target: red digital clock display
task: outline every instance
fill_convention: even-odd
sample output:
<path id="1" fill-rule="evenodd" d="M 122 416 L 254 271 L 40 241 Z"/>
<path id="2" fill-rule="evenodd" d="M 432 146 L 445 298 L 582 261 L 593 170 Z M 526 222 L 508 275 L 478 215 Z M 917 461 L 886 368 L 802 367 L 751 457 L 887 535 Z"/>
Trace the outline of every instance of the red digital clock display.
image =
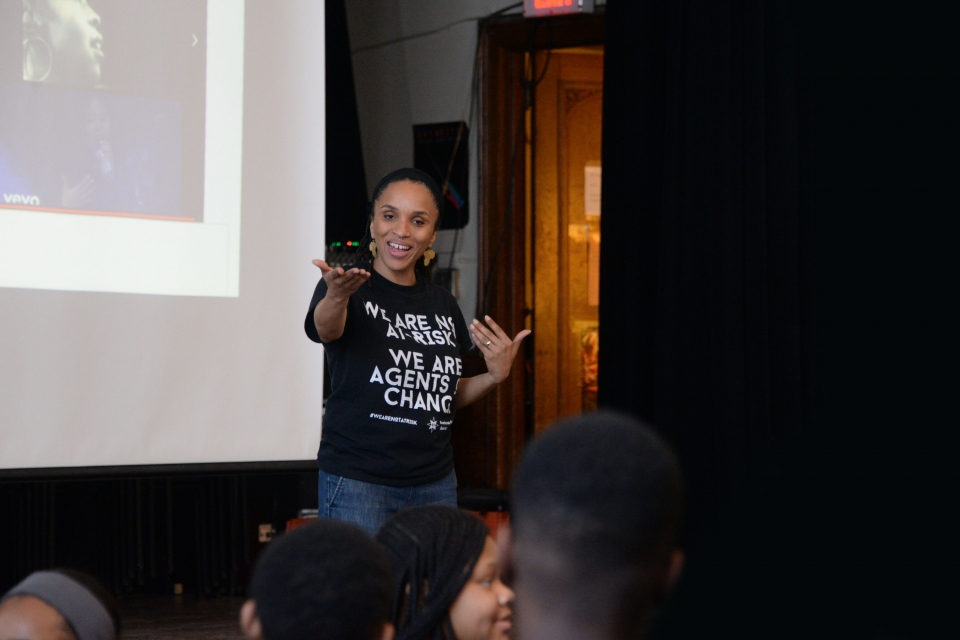
<path id="1" fill-rule="evenodd" d="M 524 17 L 540 17 L 585 12 L 589 12 L 593 10 L 594 0 L 524 0 Z"/>

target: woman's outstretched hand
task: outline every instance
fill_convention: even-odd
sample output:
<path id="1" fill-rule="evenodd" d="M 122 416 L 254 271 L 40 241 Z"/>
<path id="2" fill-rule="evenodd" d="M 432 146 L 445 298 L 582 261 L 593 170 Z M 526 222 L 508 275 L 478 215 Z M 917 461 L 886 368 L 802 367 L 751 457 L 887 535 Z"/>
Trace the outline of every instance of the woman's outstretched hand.
<path id="1" fill-rule="evenodd" d="M 487 326 L 474 318 L 469 328 L 475 344 L 480 350 L 484 357 L 488 371 L 495 383 L 499 384 L 508 377 L 515 357 L 524 338 L 531 334 L 530 330 L 521 330 L 513 340 L 493 320 L 490 316 L 484 316 Z"/>
<path id="2" fill-rule="evenodd" d="M 325 261 L 317 259 L 311 262 L 320 269 L 328 290 L 327 296 L 339 301 L 345 301 L 354 293 L 372 276 L 368 271 L 358 268 L 353 268 L 346 271 L 341 267 L 334 268 L 329 266 Z"/>

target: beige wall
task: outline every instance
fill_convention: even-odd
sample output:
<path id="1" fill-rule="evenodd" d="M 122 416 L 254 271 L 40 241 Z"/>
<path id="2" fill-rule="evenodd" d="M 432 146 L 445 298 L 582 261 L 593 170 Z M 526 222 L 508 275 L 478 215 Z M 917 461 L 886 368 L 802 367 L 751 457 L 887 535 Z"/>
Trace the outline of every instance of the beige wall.
<path id="1" fill-rule="evenodd" d="M 463 19 L 487 15 L 516 1 L 509 0 L 346 0 L 346 6 L 364 158 L 368 188 L 372 188 L 383 175 L 397 167 L 413 165 L 412 125 L 466 119 L 477 36 L 477 20 L 470 20 L 453 25 L 434 34 L 368 50 L 361 49 L 397 38 L 430 31 Z M 477 184 L 476 121 L 470 123 L 470 224 L 459 232 L 453 266 L 460 270 L 460 306 L 468 322 L 475 314 L 478 283 L 477 256 Z M 439 234 L 436 248 L 443 267 L 449 263 L 454 231 L 444 231 Z"/>

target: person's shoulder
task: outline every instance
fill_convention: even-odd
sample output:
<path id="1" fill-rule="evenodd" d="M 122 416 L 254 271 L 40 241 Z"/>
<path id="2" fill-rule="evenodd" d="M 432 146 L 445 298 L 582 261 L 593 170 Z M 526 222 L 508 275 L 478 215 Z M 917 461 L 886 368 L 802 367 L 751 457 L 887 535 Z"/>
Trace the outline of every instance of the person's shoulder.
<path id="1" fill-rule="evenodd" d="M 448 289 L 430 281 L 425 281 L 424 292 L 430 301 L 431 306 L 453 317 L 462 316 L 462 312 L 459 301 Z"/>
<path id="2" fill-rule="evenodd" d="M 423 281 L 424 290 L 430 297 L 442 302 L 447 303 L 459 304 L 456 298 L 448 289 L 428 280 Z"/>

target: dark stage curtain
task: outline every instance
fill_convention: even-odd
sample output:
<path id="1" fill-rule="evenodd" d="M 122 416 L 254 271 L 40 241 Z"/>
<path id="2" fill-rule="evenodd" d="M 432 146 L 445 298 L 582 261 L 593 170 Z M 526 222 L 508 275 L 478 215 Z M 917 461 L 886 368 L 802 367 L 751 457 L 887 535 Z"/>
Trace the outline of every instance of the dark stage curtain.
<path id="1" fill-rule="evenodd" d="M 959 420 L 955 298 L 960 158 L 960 49 L 958 8 L 946 3 L 609 0 L 606 17 L 602 216 L 600 404 L 634 413 L 654 425 L 676 447 L 688 478 L 687 570 L 676 595 L 653 630 L 653 638 L 720 637 L 933 637 L 942 635 L 955 562 L 954 535 L 946 535 L 954 433 Z"/>
<path id="2" fill-rule="evenodd" d="M 695 505 L 709 502 L 742 481 L 752 465 L 765 461 L 778 438 L 798 432 L 810 409 L 810 356 L 805 258 L 809 252 L 807 222 L 801 211 L 801 146 L 795 45 L 783 11 L 772 3 L 757 0 L 740 2 L 612 2 L 608 5 L 605 80 L 604 108 L 601 326 L 605 337 L 601 358 L 600 403 L 630 411 L 657 425 L 686 457 Z"/>
<path id="3" fill-rule="evenodd" d="M 656 638 L 698 637 L 737 630 L 739 634 L 783 632 L 776 620 L 788 615 L 781 602 L 784 593 L 763 586 L 768 566 L 797 577 L 797 568 L 776 549 L 790 523 L 781 505 L 796 506 L 798 495 L 788 490 L 758 492 L 752 483 L 769 481 L 783 448 L 789 448 L 809 422 L 812 405 L 812 360 L 810 316 L 810 213 L 804 206 L 803 168 L 808 156 L 799 86 L 796 41 L 784 6 L 763 0 L 688 2 L 645 1 L 608 3 L 606 42 L 602 204 L 600 405 L 632 412 L 656 427 L 676 447 L 688 482 L 688 511 L 683 543 L 689 555 L 685 577 L 670 607 L 653 632 Z M 756 521 L 758 511 L 773 518 Z"/>

